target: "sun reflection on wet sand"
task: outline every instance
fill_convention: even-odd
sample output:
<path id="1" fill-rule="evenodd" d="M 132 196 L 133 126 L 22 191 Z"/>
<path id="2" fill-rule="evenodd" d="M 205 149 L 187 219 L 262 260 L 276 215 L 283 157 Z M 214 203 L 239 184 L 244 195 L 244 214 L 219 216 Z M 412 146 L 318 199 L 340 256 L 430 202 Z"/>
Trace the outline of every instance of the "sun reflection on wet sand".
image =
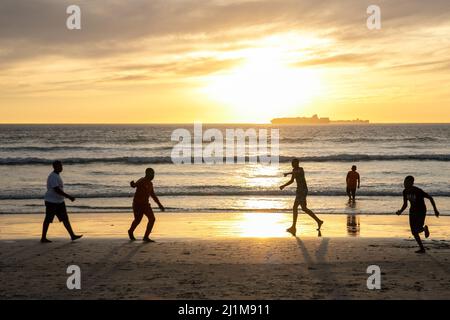
<path id="1" fill-rule="evenodd" d="M 286 220 L 283 214 L 248 213 L 244 213 L 240 219 L 236 221 L 236 228 L 237 232 L 240 237 L 256 237 L 260 238 L 275 237 L 285 237 L 287 233 L 283 230 L 286 228 Z"/>
<path id="2" fill-rule="evenodd" d="M 209 240 L 222 238 L 288 238 L 293 237 L 285 231 L 292 223 L 292 215 L 284 213 L 245 212 L 241 213 L 232 212 L 214 213 L 170 213 L 156 213 L 157 221 L 152 236 L 158 241 L 162 241 L 198 239 Z M 318 214 L 325 221 L 321 234 L 322 238 L 343 237 L 404 238 L 411 238 L 409 227 L 408 216 L 380 215 L 360 215 L 350 218 L 351 228 L 358 227 L 359 232 L 349 234 L 348 216 L 344 214 Z M 127 240 L 126 232 L 131 222 L 132 215 L 119 213 L 113 214 L 104 213 L 100 214 L 72 214 L 71 219 L 77 231 L 87 238 L 119 238 Z M 41 233 L 42 215 L 36 214 L 28 215 L 0 215 L 0 240 L 39 238 Z M 450 239 L 450 217 L 443 216 L 438 219 L 432 216 L 427 216 L 427 222 L 432 233 L 431 241 L 438 241 L 444 239 Z M 306 237 L 318 237 L 317 225 L 308 215 L 300 213 L 297 226 L 297 236 L 301 238 Z M 67 233 L 61 223 L 54 223 L 51 227 L 52 238 L 62 238 L 67 240 Z M 138 238 L 142 238 L 146 223 L 142 223 L 135 233 Z"/>

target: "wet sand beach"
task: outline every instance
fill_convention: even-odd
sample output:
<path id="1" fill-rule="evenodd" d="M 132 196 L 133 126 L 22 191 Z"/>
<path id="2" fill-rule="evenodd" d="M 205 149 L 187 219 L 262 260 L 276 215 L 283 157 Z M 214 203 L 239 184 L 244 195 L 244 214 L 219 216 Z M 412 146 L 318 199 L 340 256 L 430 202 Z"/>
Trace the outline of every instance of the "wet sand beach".
<path id="1" fill-rule="evenodd" d="M 65 234 L 61 224 L 51 225 L 49 236 L 53 243 L 45 245 L 38 243 L 42 215 L 1 215 L 0 220 L 0 280 L 2 284 L 1 299 L 450 299 L 450 217 L 427 218 L 433 236 L 424 242 L 428 249 L 425 255 L 415 255 L 416 244 L 408 232 L 407 216 L 359 216 L 359 232 L 354 232 L 356 226 L 347 226 L 348 217 L 344 215 L 321 215 L 326 222 L 320 238 L 308 216 L 301 215 L 299 221 L 299 233 L 297 237 L 290 236 L 283 231 L 290 221 L 290 215 L 282 214 L 225 213 L 220 214 L 166 213 L 159 214 L 153 237 L 157 243 L 145 244 L 140 241 L 130 242 L 125 235 L 131 216 L 124 214 L 72 214 L 72 223 L 77 231 L 84 234 L 84 239 L 71 243 Z M 69 290 L 66 286 L 67 277 L 66 270 L 69 265 L 78 265 L 81 270 L 81 290 Z M 369 290 L 366 283 L 369 276 L 366 272 L 369 265 L 379 265 L 382 276 L 382 290 Z M 144 224 L 137 229 L 136 236 L 143 234 Z"/>

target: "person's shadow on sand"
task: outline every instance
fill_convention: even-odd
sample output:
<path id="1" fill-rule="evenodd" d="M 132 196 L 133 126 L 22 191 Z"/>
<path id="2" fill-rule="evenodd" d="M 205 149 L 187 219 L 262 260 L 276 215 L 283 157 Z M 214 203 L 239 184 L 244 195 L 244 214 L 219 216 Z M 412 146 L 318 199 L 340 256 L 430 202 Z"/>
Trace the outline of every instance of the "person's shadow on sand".
<path id="1" fill-rule="evenodd" d="M 331 283 L 339 284 L 338 280 L 334 274 L 332 269 L 332 265 L 327 261 L 327 257 L 330 238 L 323 238 L 318 248 L 315 253 L 315 259 L 312 258 L 306 246 L 302 240 L 298 237 L 296 237 L 297 244 L 303 256 L 304 260 L 307 265 L 308 270 L 311 270 L 310 274 L 315 277 L 319 280 L 319 285 L 327 286 L 326 287 L 319 288 L 319 291 L 328 291 L 329 287 L 328 286 Z M 340 299 L 348 295 L 344 287 L 337 285 L 331 293 L 330 293 L 333 299 Z"/>
<path id="2" fill-rule="evenodd" d="M 289 233 L 294 237 L 298 239 L 299 239 L 297 235 L 297 233 L 295 229 L 295 233 L 290 231 L 287 233 Z M 318 231 L 317 229 L 318 235 L 317 235 L 319 238 L 322 237 L 322 232 L 320 228 Z"/>

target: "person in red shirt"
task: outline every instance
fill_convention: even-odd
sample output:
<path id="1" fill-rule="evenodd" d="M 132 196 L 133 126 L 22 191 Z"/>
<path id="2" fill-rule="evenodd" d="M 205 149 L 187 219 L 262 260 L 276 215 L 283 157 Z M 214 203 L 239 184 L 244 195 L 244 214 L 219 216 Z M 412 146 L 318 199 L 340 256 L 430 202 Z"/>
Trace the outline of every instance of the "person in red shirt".
<path id="1" fill-rule="evenodd" d="M 360 186 L 360 176 L 355 165 L 353 165 L 351 171 L 348 172 L 346 180 L 347 188 L 347 194 L 349 198 L 349 202 L 353 201 L 354 202 L 356 198 L 356 191 L 357 187 L 359 190 Z"/>
<path id="2" fill-rule="evenodd" d="M 133 201 L 133 205 L 134 219 L 128 232 L 129 237 L 131 241 L 135 241 L 134 232 L 137 227 L 140 223 L 144 215 L 148 217 L 148 222 L 143 241 L 146 242 L 155 242 L 149 238 L 149 236 L 153 228 L 155 221 L 155 217 L 149 201 L 150 196 L 157 203 L 161 211 L 164 212 L 165 210 L 164 206 L 160 202 L 154 191 L 153 186 L 152 180 L 154 179 L 155 171 L 151 168 L 147 168 L 145 177 L 141 178 L 137 182 L 131 181 L 129 185 L 133 188 L 136 188 L 136 190 Z"/>

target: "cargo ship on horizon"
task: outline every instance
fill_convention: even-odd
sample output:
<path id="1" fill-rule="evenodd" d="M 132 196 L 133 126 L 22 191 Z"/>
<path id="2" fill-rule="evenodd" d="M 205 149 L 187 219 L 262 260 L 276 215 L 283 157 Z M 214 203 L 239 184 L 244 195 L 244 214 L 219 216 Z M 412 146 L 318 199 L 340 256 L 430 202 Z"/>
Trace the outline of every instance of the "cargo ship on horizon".
<path id="1" fill-rule="evenodd" d="M 311 117 L 298 117 L 276 118 L 272 119 L 271 122 L 272 124 L 281 125 L 286 124 L 284 125 L 289 125 L 318 124 L 368 124 L 371 122 L 368 120 L 363 120 L 359 119 L 351 120 L 336 120 L 334 121 L 327 117 L 320 117 L 316 114 Z"/>

